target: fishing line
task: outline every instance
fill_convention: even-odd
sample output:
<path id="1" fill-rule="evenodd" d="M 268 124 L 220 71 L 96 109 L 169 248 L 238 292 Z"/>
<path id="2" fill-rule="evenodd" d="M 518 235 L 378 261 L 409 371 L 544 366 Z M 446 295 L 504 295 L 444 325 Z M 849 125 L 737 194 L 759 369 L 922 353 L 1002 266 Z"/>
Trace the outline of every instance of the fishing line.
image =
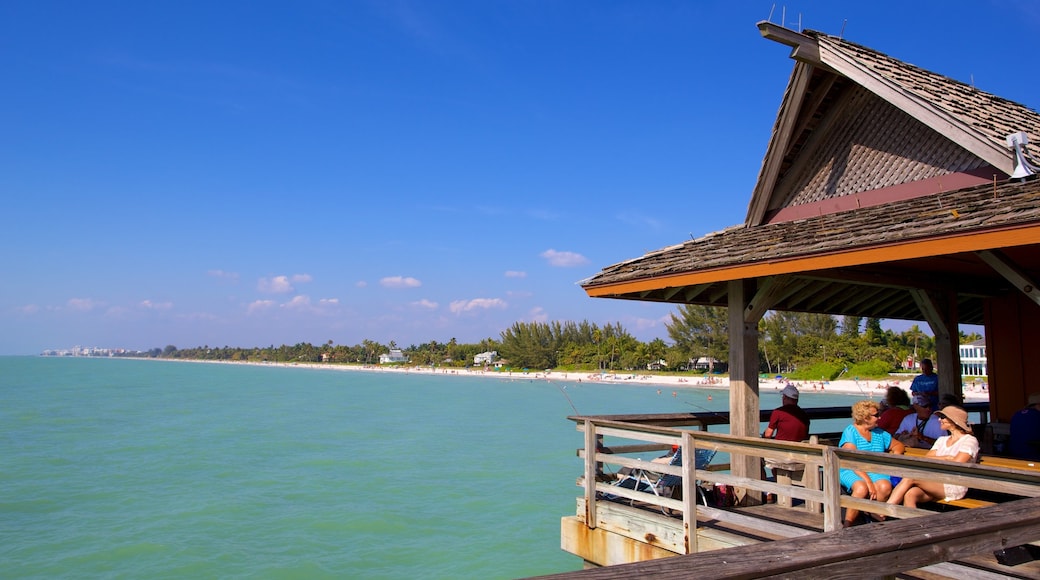
<path id="1" fill-rule="evenodd" d="M 581 414 L 576 407 L 564 388 L 558 383 L 554 384 L 557 388 L 566 399 L 574 411 L 575 415 L 581 415 Z"/>

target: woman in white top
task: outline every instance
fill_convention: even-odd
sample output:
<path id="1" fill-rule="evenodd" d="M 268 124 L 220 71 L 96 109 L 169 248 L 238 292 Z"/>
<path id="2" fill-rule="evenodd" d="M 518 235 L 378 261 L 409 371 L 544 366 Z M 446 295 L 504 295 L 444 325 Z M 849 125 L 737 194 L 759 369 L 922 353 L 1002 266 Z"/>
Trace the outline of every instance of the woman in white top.
<path id="1" fill-rule="evenodd" d="M 977 461 L 979 450 L 979 442 L 972 434 L 967 412 L 959 406 L 950 405 L 935 413 L 943 429 L 951 433 L 937 439 L 925 457 L 965 463 L 973 463 Z M 968 488 L 952 484 L 932 481 L 923 481 L 907 478 L 901 480 L 894 489 L 887 502 L 894 505 L 901 503 L 905 506 L 915 508 L 919 502 L 945 500 L 950 501 L 964 498 Z"/>

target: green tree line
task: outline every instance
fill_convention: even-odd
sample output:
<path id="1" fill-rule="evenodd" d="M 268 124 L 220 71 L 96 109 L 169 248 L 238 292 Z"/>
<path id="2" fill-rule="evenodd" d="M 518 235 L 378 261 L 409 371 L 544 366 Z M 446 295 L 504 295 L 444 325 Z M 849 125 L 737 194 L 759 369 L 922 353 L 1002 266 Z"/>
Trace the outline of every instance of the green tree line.
<path id="1" fill-rule="evenodd" d="M 728 364 L 729 342 L 727 309 L 682 304 L 665 324 L 670 342 L 657 338 L 645 343 L 638 340 L 618 322 L 602 326 L 588 322 L 516 322 L 495 338 L 489 337 L 474 343 L 460 343 L 454 338 L 403 347 L 391 341 L 386 345 L 367 339 L 353 346 L 335 344 L 332 340 L 316 345 L 307 342 L 290 345 L 245 348 L 203 346 L 181 349 L 171 345 L 142 354 L 155 357 L 208 360 L 297 363 L 378 364 L 380 355 L 399 348 L 411 365 L 458 367 L 472 366 L 476 354 L 495 351 L 501 363 L 512 369 L 547 369 L 605 371 L 689 371 L 710 372 L 724 369 Z M 900 369 L 908 358 L 934 357 L 934 339 L 915 325 L 900 333 L 882 329 L 880 319 L 785 312 L 770 312 L 759 322 L 759 350 L 760 372 L 786 374 L 795 378 L 836 378 L 841 375 L 876 376 Z M 961 343 L 980 339 L 979 334 L 961 334 Z M 695 365 L 697 360 L 708 361 L 706 365 Z"/>

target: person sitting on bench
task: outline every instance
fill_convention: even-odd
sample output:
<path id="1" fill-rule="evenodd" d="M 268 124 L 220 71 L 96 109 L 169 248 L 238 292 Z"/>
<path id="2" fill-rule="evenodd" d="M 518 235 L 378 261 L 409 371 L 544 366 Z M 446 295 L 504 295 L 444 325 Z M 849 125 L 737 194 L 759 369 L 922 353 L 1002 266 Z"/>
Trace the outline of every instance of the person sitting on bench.
<path id="1" fill-rule="evenodd" d="M 872 400 L 863 400 L 855 403 L 852 407 L 853 424 L 847 426 L 843 432 L 839 443 L 839 447 L 863 451 L 884 452 L 903 454 L 906 448 L 890 434 L 877 426 L 879 411 L 878 404 Z M 845 468 L 840 470 L 839 475 L 841 484 L 853 497 L 862 498 L 883 502 L 888 499 L 893 488 L 889 475 L 867 472 Z M 854 524 L 860 513 L 857 509 L 847 507 L 843 524 L 847 528 Z M 877 519 L 884 519 L 878 515 Z"/>
<path id="2" fill-rule="evenodd" d="M 977 439 L 973 435 L 967 412 L 959 406 L 950 405 L 935 413 L 943 429 L 947 430 L 950 434 L 938 438 L 925 457 L 965 463 L 977 463 L 980 445 Z M 946 483 L 904 478 L 896 486 L 887 502 L 893 505 L 902 504 L 907 507 L 916 508 L 918 503 L 941 500 L 948 501 L 958 500 L 964 497 L 968 491 L 967 487 Z"/>

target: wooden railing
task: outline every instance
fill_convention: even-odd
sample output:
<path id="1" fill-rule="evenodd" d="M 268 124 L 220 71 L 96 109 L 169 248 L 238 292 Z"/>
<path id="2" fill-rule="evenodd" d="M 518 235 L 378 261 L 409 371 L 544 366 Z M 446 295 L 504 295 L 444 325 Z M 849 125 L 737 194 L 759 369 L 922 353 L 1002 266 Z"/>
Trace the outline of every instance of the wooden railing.
<path id="1" fill-rule="evenodd" d="M 597 528 L 598 508 L 605 500 L 601 496 L 608 494 L 682 515 L 682 553 L 697 553 L 697 518 L 727 521 L 745 526 L 763 525 L 775 532 L 783 525 L 755 521 L 747 515 L 697 504 L 696 486 L 701 482 L 739 488 L 752 504 L 764 492 L 791 497 L 822 506 L 824 532 L 841 529 L 841 508 L 852 508 L 902 519 L 935 514 L 930 511 L 903 507 L 842 495 L 838 470 L 847 468 L 950 483 L 1016 497 L 1040 497 L 1040 481 L 1035 472 L 980 465 L 970 465 L 916 457 L 856 451 L 829 446 L 742 437 L 640 422 L 619 421 L 602 417 L 574 417 L 578 430 L 584 432 L 584 448 L 577 453 L 584 459 L 584 474 L 577 482 L 584 490 L 584 519 L 586 527 Z M 696 449 L 707 448 L 733 455 L 753 456 L 785 463 L 804 463 L 807 471 L 818 469 L 821 475 L 819 488 L 801 487 L 733 475 L 727 472 L 695 468 L 693 457 Z M 658 473 L 682 476 L 682 500 L 619 487 L 601 480 L 602 466 L 648 468 Z M 664 465 L 630 457 L 634 453 L 668 449 L 675 444 L 681 448 L 682 466 Z M 787 532 L 794 536 L 811 533 L 792 526 Z"/>
<path id="2" fill-rule="evenodd" d="M 694 576 L 701 580 L 764 578 L 866 578 L 889 577 L 912 570 L 920 570 L 932 575 L 923 577 L 973 578 L 1036 577 L 1028 572 L 1011 576 L 953 562 L 986 553 L 1006 552 L 1007 548 L 1033 542 L 1040 536 L 1040 498 L 1030 498 L 985 508 L 933 515 L 926 519 L 910 519 L 863 527 L 675 557 L 539 577 L 557 579 L 686 578 Z"/>

